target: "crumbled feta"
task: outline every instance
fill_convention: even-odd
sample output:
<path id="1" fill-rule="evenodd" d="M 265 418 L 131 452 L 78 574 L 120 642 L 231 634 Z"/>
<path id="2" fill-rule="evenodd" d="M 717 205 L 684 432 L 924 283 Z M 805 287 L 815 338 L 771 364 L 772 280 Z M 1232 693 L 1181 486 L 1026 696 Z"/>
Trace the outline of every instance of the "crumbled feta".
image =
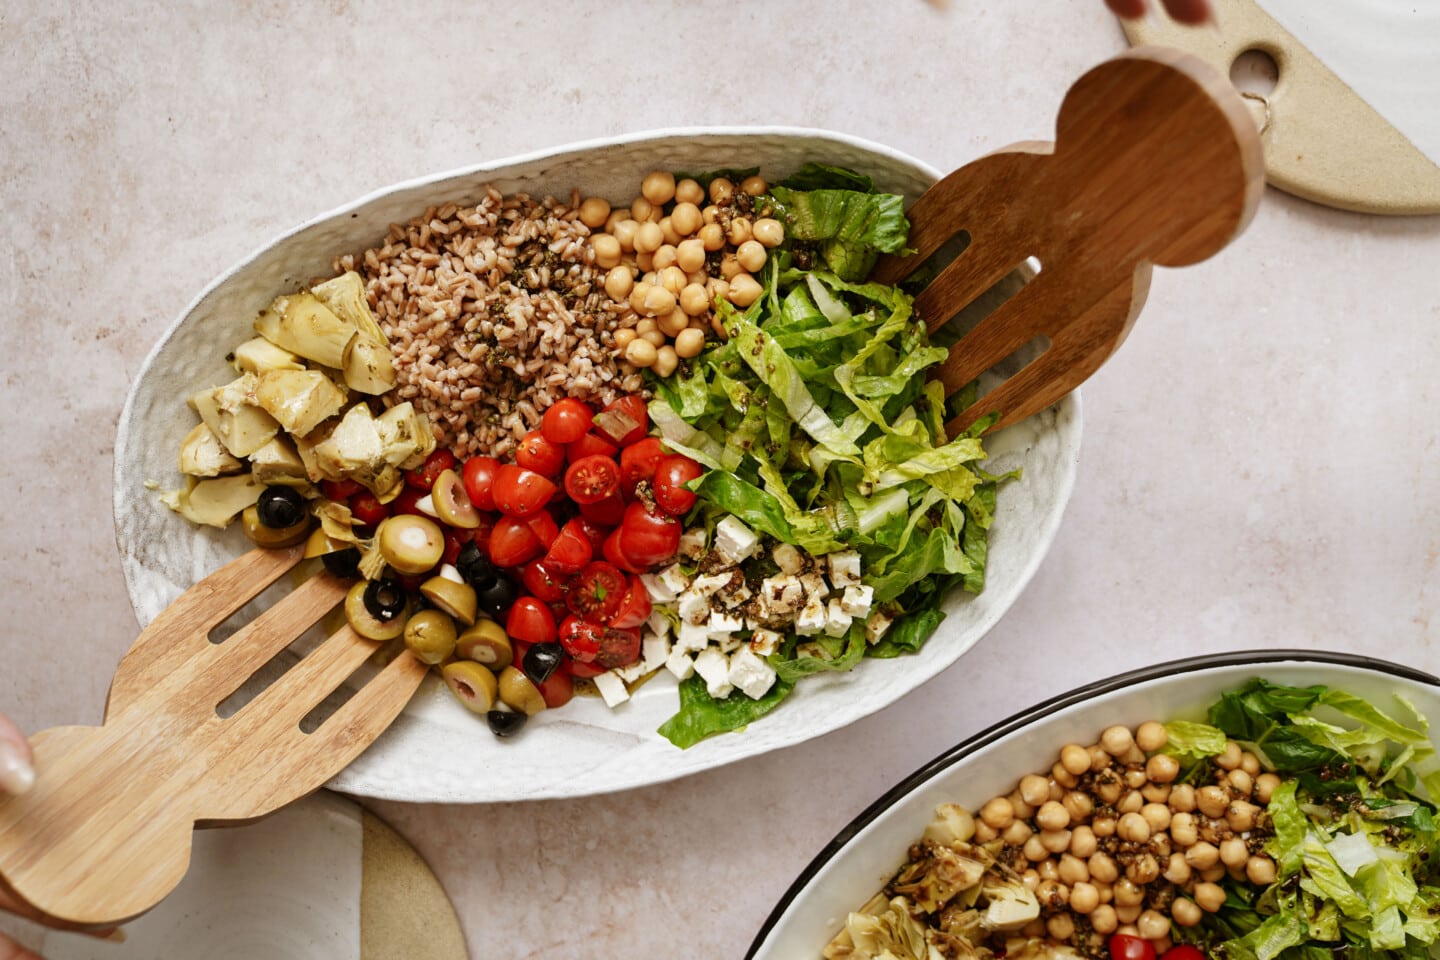
<path id="1" fill-rule="evenodd" d="M 776 681 L 776 672 L 767 662 L 747 648 L 743 647 L 731 655 L 729 662 L 728 682 L 740 690 L 752 699 L 757 699 L 764 695 Z"/>
<path id="2" fill-rule="evenodd" d="M 842 636 L 847 633 L 852 622 L 852 617 L 843 610 L 841 598 L 831 598 L 828 603 L 826 610 L 825 631 L 829 636 L 836 637 Z"/>
<path id="3" fill-rule="evenodd" d="M 803 558 L 799 549 L 791 544 L 780 542 L 772 549 L 772 558 L 783 574 L 799 574 L 804 566 Z"/>
<path id="4" fill-rule="evenodd" d="M 715 610 L 711 612 L 708 624 L 709 631 L 712 637 L 719 633 L 730 633 L 743 629 L 743 616 L 732 612 Z"/>
<path id="5" fill-rule="evenodd" d="M 642 657 L 622 667 L 613 668 L 611 672 L 627 683 L 638 680 L 649 672 Z"/>
<path id="6" fill-rule="evenodd" d="M 866 638 L 868 643 L 873 644 L 878 642 L 888 630 L 893 621 L 881 611 L 875 611 L 869 616 L 866 626 Z"/>
<path id="7" fill-rule="evenodd" d="M 779 632 L 766 628 L 753 629 L 749 644 L 750 649 L 759 656 L 769 656 L 777 651 L 783 638 Z"/>
<path id="8" fill-rule="evenodd" d="M 647 593 L 652 603 L 667 603 L 675 600 L 678 592 L 670 587 L 658 574 L 644 573 L 639 578 Z"/>
<path id="9" fill-rule="evenodd" d="M 706 530 L 702 527 L 695 527 L 685 531 L 681 536 L 677 552 L 680 556 L 691 560 L 698 560 L 702 558 L 706 550 Z"/>
<path id="10" fill-rule="evenodd" d="M 692 583 L 690 589 L 695 592 L 707 597 L 715 593 L 720 589 L 730 583 L 732 576 L 732 572 L 720 572 L 720 573 L 697 576 Z"/>
<path id="11" fill-rule="evenodd" d="M 841 607 L 845 613 L 854 618 L 863 618 L 868 616 L 873 599 L 873 588 L 864 584 L 845 587 L 841 601 Z"/>
<path id="12" fill-rule="evenodd" d="M 643 636 L 642 643 L 642 655 L 641 660 L 647 673 L 660 668 L 665 662 L 671 650 L 671 645 L 666 636 L 648 633 Z"/>
<path id="13" fill-rule="evenodd" d="M 833 552 L 827 556 L 831 580 L 838 590 L 847 586 L 858 585 L 861 580 L 861 558 L 859 552 L 852 550 Z"/>
<path id="14" fill-rule="evenodd" d="M 745 583 L 743 577 L 736 577 L 732 582 L 716 594 L 721 603 L 728 608 L 738 607 L 753 595 Z"/>
<path id="15" fill-rule="evenodd" d="M 694 670 L 706 681 L 708 693 L 713 697 L 719 699 L 727 697 L 733 689 L 733 684 L 729 680 L 729 659 L 718 649 L 711 647 L 700 652 L 696 657 L 694 663 Z"/>
<path id="16" fill-rule="evenodd" d="M 723 652 L 728 654 L 745 645 L 745 641 L 741 638 L 730 633 L 711 634 L 711 642 Z"/>
<path id="17" fill-rule="evenodd" d="M 682 650 L 693 651 L 697 652 L 703 650 L 709 645 L 710 635 L 707 623 L 695 624 L 683 622 L 675 639 L 675 647 Z"/>
<path id="18" fill-rule="evenodd" d="M 800 580 L 791 573 L 762 579 L 761 588 L 765 608 L 772 615 L 778 617 L 787 616 L 802 604 L 804 595 Z"/>
<path id="19" fill-rule="evenodd" d="M 594 685 L 608 707 L 613 707 L 629 699 L 629 693 L 624 681 L 612 670 L 598 675 L 593 678 Z"/>
<path id="20" fill-rule="evenodd" d="M 694 674 L 693 658 L 679 646 L 673 648 L 665 663 L 665 667 L 675 676 L 678 681 L 684 681 Z"/>
<path id="21" fill-rule="evenodd" d="M 799 576 L 799 582 L 806 598 L 814 598 L 823 599 L 827 597 L 830 591 L 823 575 L 816 570 L 811 570 Z"/>
<path id="22" fill-rule="evenodd" d="M 812 597 L 805 604 L 795 622 L 796 633 L 800 635 L 811 636 L 819 633 L 825 627 L 827 620 L 826 614 L 827 610 L 824 601 L 818 598 Z"/>
<path id="23" fill-rule="evenodd" d="M 673 595 L 677 595 L 689 586 L 690 580 L 678 563 L 674 563 L 661 570 L 657 576 L 660 582 L 671 591 Z"/>
<path id="24" fill-rule="evenodd" d="M 669 637 L 672 631 L 672 625 L 670 620 L 663 611 L 653 607 L 651 613 L 647 619 L 646 624 L 650 632 L 659 637 Z"/>
<path id="25" fill-rule="evenodd" d="M 701 624 L 707 622 L 710 611 L 710 605 L 707 597 L 696 591 L 692 588 L 680 593 L 678 599 L 677 610 L 683 622 L 693 624 Z"/>
<path id="26" fill-rule="evenodd" d="M 758 545 L 759 539 L 758 535 L 737 518 L 732 515 L 726 515 L 716 524 L 715 533 L 714 550 L 725 560 L 731 564 L 737 564 L 750 557 Z"/>

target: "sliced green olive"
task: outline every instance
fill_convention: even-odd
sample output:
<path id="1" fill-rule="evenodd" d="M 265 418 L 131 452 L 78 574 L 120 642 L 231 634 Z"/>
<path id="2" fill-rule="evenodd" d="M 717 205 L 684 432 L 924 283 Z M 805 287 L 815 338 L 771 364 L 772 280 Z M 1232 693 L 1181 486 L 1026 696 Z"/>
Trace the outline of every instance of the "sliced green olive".
<path id="1" fill-rule="evenodd" d="M 443 576 L 437 575 L 426 580 L 420 587 L 421 594 L 438 608 L 468 627 L 475 623 L 477 605 L 476 594 L 473 588 L 465 583 L 460 583 Z"/>
<path id="2" fill-rule="evenodd" d="M 361 580 L 351 586 L 345 597 L 344 608 L 347 621 L 360 636 L 373 640 L 390 640 L 400 637 L 404 632 L 407 618 L 402 615 L 389 620 L 382 620 L 372 614 L 367 608 L 364 595 L 370 582 Z"/>
<path id="3" fill-rule="evenodd" d="M 387 563 L 401 574 L 420 574 L 432 569 L 441 559 L 444 548 L 443 532 L 435 522 L 426 517 L 407 514 L 386 517 L 378 527 L 376 536 L 379 551 Z"/>
<path id="4" fill-rule="evenodd" d="M 258 509 L 254 504 L 245 508 L 242 514 L 242 523 L 245 534 L 253 542 L 262 547 L 276 548 L 294 545 L 305 539 L 309 528 L 311 518 L 306 514 L 301 520 L 289 527 L 281 528 L 268 527 L 259 521 Z"/>
<path id="5" fill-rule="evenodd" d="M 404 625 L 404 640 L 406 645 L 418 659 L 427 664 L 439 665 L 453 656 L 456 643 L 456 629 L 453 620 L 440 610 L 422 610 L 412 615 Z"/>
<path id="6" fill-rule="evenodd" d="M 546 708 L 546 703 L 538 687 L 519 669 L 513 666 L 508 666 L 499 674 L 498 689 L 500 698 L 504 703 L 529 716 L 533 716 Z"/>
<path id="7" fill-rule="evenodd" d="M 353 544 L 331 538 L 326 533 L 323 527 L 319 527 L 311 531 L 306 541 L 304 557 L 308 559 L 340 551 L 353 546 Z"/>
<path id="8" fill-rule="evenodd" d="M 514 658 L 510 640 L 503 627 L 496 622 L 487 618 L 480 618 L 475 624 L 464 631 L 457 640 L 456 656 L 479 663 L 497 671 L 509 666 Z"/>
<path id="9" fill-rule="evenodd" d="M 496 700 L 498 683 L 495 675 L 479 663 L 461 660 L 447 664 L 442 669 L 442 677 L 457 699 L 470 710 L 478 714 L 485 714 L 492 708 Z"/>
<path id="10" fill-rule="evenodd" d="M 448 469 L 441 472 L 433 484 L 431 493 L 432 503 L 436 514 L 441 521 L 449 526 L 466 529 L 473 529 L 478 527 L 480 523 L 479 513 L 470 501 L 460 477 L 454 470 Z"/>

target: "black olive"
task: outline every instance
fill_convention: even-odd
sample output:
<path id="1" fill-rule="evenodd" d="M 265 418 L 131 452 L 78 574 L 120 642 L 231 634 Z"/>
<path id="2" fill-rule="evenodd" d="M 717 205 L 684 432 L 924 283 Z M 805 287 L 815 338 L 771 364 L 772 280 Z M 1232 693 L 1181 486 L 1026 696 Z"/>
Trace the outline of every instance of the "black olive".
<path id="1" fill-rule="evenodd" d="M 459 553 L 455 565 L 462 577 L 477 590 L 490 586 L 496 579 L 497 573 L 488 556 L 473 541 L 466 544 Z"/>
<path id="2" fill-rule="evenodd" d="M 525 726 L 528 715 L 521 711 L 492 709 L 486 715 L 488 725 L 495 735 L 503 738 L 512 736 L 517 733 Z"/>
<path id="3" fill-rule="evenodd" d="M 392 577 L 371 581 L 366 587 L 363 598 L 366 609 L 375 619 L 384 622 L 392 621 L 403 613 L 407 604 L 407 597 L 403 586 Z"/>
<path id="4" fill-rule="evenodd" d="M 509 577 L 501 575 L 485 587 L 477 588 L 477 606 L 498 621 L 503 621 L 510 607 L 519 595 L 519 589 Z"/>
<path id="5" fill-rule="evenodd" d="M 358 548 L 352 546 L 322 555 L 322 561 L 326 570 L 335 576 L 344 579 L 353 579 L 359 576 L 358 564 L 360 559 L 360 553 Z"/>
<path id="6" fill-rule="evenodd" d="M 257 504 L 257 513 L 260 524 L 273 529 L 283 529 L 295 526 L 303 520 L 306 514 L 304 499 L 298 491 L 288 486 L 268 486 L 259 496 Z"/>
<path id="7" fill-rule="evenodd" d="M 522 663 L 522 671 L 536 685 L 544 683 L 560 665 L 563 657 L 563 647 L 557 642 L 544 642 L 534 644 L 526 651 Z"/>

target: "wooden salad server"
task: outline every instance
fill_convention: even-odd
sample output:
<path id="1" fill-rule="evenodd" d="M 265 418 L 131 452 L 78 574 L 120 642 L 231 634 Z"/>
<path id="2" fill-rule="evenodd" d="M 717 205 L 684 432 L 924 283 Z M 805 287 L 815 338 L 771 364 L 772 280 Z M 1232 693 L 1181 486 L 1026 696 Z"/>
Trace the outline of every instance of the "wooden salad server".
<path id="1" fill-rule="evenodd" d="M 216 708 L 262 666 L 340 603 L 348 585 L 324 572 L 310 578 L 222 642 L 213 644 L 208 634 L 302 560 L 302 546 L 252 550 L 208 576 L 180 596 L 145 628 L 122 660 L 111 684 L 102 727 L 56 727 L 32 736 L 37 780 L 25 795 L 0 798 L 0 885 L 37 911 L 73 926 L 111 925 L 133 918 L 159 903 L 178 883 L 188 868 L 193 828 L 260 818 L 316 790 L 373 742 L 403 710 L 428 668 L 405 651 L 385 666 L 313 732 L 302 732 L 300 722 L 380 646 L 343 627 L 232 716 L 221 719 Z"/>
<path id="2" fill-rule="evenodd" d="M 1230 81 L 1198 58 L 1168 48 L 1136 48 L 1089 71 L 1070 88 L 1058 113 L 1056 141 L 1018 143 L 959 168 L 931 187 L 909 208 L 911 255 L 882 257 L 871 279 L 896 284 L 957 235 L 968 234 L 969 245 L 917 295 L 913 307 L 932 333 L 1033 256 L 1040 262 L 1039 273 L 953 345 L 946 360 L 931 373 L 953 394 L 1036 338 L 1045 338 L 1044 351 L 946 424 L 952 438 L 992 412 L 999 416 L 989 430 L 1005 427 L 1052 405 L 1090 376 L 1121 345 L 1145 301 L 1153 264 L 1185 267 L 1219 252 L 1254 217 L 1265 182 L 1259 133 Z"/>

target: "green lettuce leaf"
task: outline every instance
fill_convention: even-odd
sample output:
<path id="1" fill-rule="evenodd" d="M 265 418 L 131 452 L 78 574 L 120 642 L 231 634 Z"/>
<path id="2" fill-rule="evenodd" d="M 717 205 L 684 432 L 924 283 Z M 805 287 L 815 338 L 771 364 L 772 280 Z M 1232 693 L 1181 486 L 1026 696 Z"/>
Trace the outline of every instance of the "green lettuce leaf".
<path id="1" fill-rule="evenodd" d="M 740 693 L 718 700 L 709 695 L 704 680 L 696 675 L 679 684 L 680 705 L 676 714 L 658 727 L 658 732 L 678 748 L 687 748 L 712 735 L 741 730 L 751 722 L 773 710 L 793 690 L 793 684 L 779 679 L 766 694 L 756 701 Z"/>

